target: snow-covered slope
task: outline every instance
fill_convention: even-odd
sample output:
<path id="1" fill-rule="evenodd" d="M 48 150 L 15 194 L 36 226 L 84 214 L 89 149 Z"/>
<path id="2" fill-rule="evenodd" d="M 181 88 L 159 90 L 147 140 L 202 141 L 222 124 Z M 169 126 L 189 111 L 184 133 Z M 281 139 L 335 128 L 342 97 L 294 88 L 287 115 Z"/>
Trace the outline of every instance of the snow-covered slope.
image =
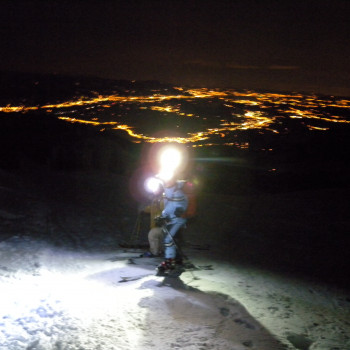
<path id="1" fill-rule="evenodd" d="M 340 288 L 308 270 L 303 274 L 298 263 L 293 264 L 293 256 L 298 259 L 311 249 L 297 243 L 303 237 L 298 230 L 308 225 L 307 214 L 298 212 L 298 202 L 308 200 L 313 203 L 324 203 L 312 207 L 314 213 L 333 215 L 329 208 L 339 196 L 338 192 L 305 192 L 275 195 L 245 196 L 215 196 L 207 192 L 201 199 L 199 209 L 200 217 L 188 227 L 184 235 L 184 251 L 195 265 L 213 265 L 213 270 L 187 271 L 178 279 L 155 277 L 153 265 L 129 265 L 127 258 L 138 253 L 126 252 L 117 244 L 129 238 L 135 224 L 137 205 L 130 196 L 127 178 L 111 174 L 93 173 L 36 173 L 20 174 L 0 172 L 0 240 L 0 350 L 107 349 L 217 349 L 301 349 L 332 349 L 345 350 L 350 348 L 350 297 L 348 290 Z M 288 227 L 284 246 L 280 232 L 282 224 Z M 126 283 L 120 283 L 126 275 L 139 277 Z M 145 240 L 147 230 L 141 231 L 140 241 Z M 349 222 L 333 224 L 338 230 Z M 287 239 L 294 232 L 297 240 Z M 319 201 L 328 197 L 328 203 Z"/>

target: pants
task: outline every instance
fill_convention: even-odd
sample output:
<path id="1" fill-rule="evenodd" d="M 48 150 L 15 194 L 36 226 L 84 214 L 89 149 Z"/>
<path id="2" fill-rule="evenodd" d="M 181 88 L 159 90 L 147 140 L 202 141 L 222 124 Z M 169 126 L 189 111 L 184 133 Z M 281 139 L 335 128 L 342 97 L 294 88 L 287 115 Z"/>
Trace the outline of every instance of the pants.
<path id="1" fill-rule="evenodd" d="M 164 235 L 163 231 L 161 227 L 154 227 L 149 231 L 148 236 L 149 243 L 150 247 L 150 251 L 152 254 L 157 256 L 162 254 L 164 250 L 163 241 L 164 243 Z"/>
<path id="2" fill-rule="evenodd" d="M 186 221 L 186 219 L 179 217 L 175 217 L 177 218 L 172 219 L 171 223 L 167 225 L 167 228 L 168 232 L 165 237 L 164 239 L 165 251 L 165 257 L 166 259 L 175 258 L 176 256 L 176 246 L 172 238 L 174 237 L 181 227 L 185 225 Z"/>

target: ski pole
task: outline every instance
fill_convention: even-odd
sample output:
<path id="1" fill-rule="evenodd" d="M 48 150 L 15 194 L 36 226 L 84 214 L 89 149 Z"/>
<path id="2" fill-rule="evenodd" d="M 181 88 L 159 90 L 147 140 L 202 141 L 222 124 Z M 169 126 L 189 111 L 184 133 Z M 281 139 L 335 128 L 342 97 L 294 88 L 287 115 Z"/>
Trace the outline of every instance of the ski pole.
<path id="1" fill-rule="evenodd" d="M 189 260 L 187 256 L 185 255 L 176 242 L 176 241 L 173 236 L 169 233 L 169 231 L 166 226 L 167 226 L 166 223 L 163 226 L 163 231 L 168 235 L 169 235 L 176 249 L 180 254 L 181 257 L 187 260 Z"/>

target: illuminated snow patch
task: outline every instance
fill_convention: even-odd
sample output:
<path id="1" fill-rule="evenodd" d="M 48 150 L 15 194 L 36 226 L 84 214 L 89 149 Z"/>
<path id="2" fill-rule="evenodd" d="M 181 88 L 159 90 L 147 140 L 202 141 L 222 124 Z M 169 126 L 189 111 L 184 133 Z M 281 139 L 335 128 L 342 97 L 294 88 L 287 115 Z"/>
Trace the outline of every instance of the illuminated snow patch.
<path id="1" fill-rule="evenodd" d="M 66 339 L 63 343 L 68 344 L 74 340 L 74 344 L 89 348 L 97 348 L 102 340 L 106 343 L 119 341 L 120 349 L 127 349 L 136 348 L 143 334 L 143 322 L 147 310 L 137 306 L 141 299 L 152 295 L 151 289 L 138 289 L 138 282 L 127 284 L 110 285 L 86 278 L 83 274 L 65 273 L 43 271 L 39 276 L 21 274 L 1 285 L 2 298 L 0 298 L 0 343 L 6 345 L 6 349 L 26 349 L 32 342 L 36 341 L 42 345 L 37 349 L 56 349 L 59 339 Z"/>

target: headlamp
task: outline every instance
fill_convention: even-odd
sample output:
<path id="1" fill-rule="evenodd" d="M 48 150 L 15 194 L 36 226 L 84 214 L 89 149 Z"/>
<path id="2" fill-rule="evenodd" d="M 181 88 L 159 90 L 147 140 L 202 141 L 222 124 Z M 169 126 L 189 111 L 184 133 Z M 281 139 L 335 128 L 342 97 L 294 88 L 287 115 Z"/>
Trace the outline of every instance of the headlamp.
<path id="1" fill-rule="evenodd" d="M 187 156 L 186 152 L 184 148 L 178 145 L 171 144 L 168 144 L 157 147 L 153 147 L 150 153 L 149 158 L 153 169 L 153 173 L 158 175 L 146 179 L 144 182 L 144 189 L 149 193 L 157 194 L 164 188 L 162 187 L 174 180 L 176 176 L 178 176 L 185 167 L 187 160 Z"/>
<path id="2" fill-rule="evenodd" d="M 172 179 L 176 171 L 180 165 L 182 160 L 182 155 L 180 151 L 176 148 L 172 146 L 167 146 L 161 150 L 159 157 L 159 166 L 160 164 L 159 178 L 160 178 L 165 181 L 168 181 Z"/>
<path id="3" fill-rule="evenodd" d="M 150 193 L 154 193 L 154 194 L 158 192 L 161 188 L 161 183 L 160 179 L 153 177 L 149 177 L 151 178 L 146 179 L 144 184 L 145 188 L 146 191 Z"/>

